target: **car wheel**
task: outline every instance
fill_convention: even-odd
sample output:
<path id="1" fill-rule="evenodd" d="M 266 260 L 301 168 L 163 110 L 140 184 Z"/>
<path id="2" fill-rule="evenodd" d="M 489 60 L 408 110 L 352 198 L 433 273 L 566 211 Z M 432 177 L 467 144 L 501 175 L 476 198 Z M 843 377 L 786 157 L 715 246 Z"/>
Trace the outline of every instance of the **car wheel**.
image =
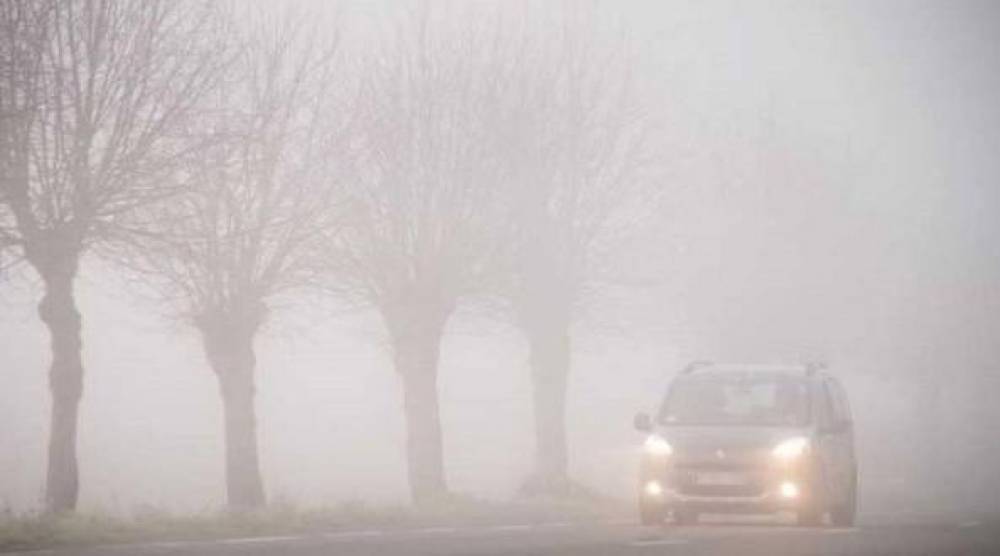
<path id="1" fill-rule="evenodd" d="M 687 525 L 696 524 L 699 519 L 699 513 L 696 511 L 688 509 L 677 509 L 673 511 L 674 523 L 678 525 Z"/>
<path id="2" fill-rule="evenodd" d="M 842 527 L 850 527 L 854 525 L 856 516 L 857 502 L 857 482 L 855 478 L 851 485 L 843 503 L 831 509 L 831 521 L 835 526 Z"/>
<path id="3" fill-rule="evenodd" d="M 639 515 L 641 524 L 645 526 L 655 526 L 662 525 L 665 517 L 665 513 L 661 506 L 645 503 L 639 503 Z"/>
<path id="4" fill-rule="evenodd" d="M 798 510 L 796 516 L 798 525 L 808 527 L 817 527 L 822 525 L 823 517 L 823 512 L 817 508 L 813 507 Z"/>

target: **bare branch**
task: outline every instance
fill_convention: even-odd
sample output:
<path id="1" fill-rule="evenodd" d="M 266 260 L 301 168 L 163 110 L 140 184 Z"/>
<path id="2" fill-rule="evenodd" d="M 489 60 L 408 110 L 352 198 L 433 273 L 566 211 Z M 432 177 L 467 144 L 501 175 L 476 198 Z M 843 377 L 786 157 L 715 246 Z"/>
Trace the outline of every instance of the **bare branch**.
<path id="1" fill-rule="evenodd" d="M 222 87 L 213 94 L 212 108 L 192 135 L 199 148 L 186 156 L 186 170 L 177 178 L 184 195 L 141 208 L 130 235 L 136 241 L 122 244 L 115 255 L 122 264 L 145 276 L 177 315 L 195 324 L 208 315 L 246 316 L 248 322 L 263 322 L 267 302 L 280 294 L 306 286 L 312 282 L 313 268 L 306 261 L 307 244 L 321 233 L 334 233 L 340 216 L 336 173 L 343 132 L 337 98 L 340 77 L 335 59 L 338 43 L 336 37 L 320 36 L 318 24 L 286 11 L 277 20 L 252 11 L 238 14 L 248 29 L 236 29 L 238 56 Z"/>

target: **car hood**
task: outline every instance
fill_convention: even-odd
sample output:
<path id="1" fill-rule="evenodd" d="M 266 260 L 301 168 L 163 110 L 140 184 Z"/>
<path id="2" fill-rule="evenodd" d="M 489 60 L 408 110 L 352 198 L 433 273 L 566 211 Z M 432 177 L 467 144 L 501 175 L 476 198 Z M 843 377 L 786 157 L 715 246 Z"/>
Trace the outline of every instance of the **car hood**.
<path id="1" fill-rule="evenodd" d="M 666 426 L 657 428 L 657 433 L 669 442 L 676 452 L 695 453 L 711 452 L 720 449 L 754 452 L 770 450 L 779 443 L 789 438 L 807 435 L 807 430 L 802 428 L 786 427 L 739 426 Z"/>

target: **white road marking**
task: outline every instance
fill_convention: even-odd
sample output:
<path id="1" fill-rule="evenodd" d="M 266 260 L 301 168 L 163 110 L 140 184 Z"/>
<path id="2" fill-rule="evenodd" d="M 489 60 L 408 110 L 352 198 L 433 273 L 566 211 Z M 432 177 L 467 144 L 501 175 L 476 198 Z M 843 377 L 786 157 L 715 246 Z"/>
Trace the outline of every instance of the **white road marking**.
<path id="1" fill-rule="evenodd" d="M 977 521 L 968 521 L 966 522 L 961 523 L 957 526 L 960 528 L 972 528 L 977 527 L 981 525 L 981 522 Z"/>
<path id="2" fill-rule="evenodd" d="M 375 530 L 357 530 L 353 531 L 347 531 L 327 533 L 322 534 L 321 536 L 326 539 L 343 539 L 360 538 L 380 536 L 385 534 L 385 531 Z"/>
<path id="3" fill-rule="evenodd" d="M 434 534 L 449 534 L 454 533 L 458 531 L 458 529 L 453 527 L 428 527 L 430 528 L 415 529 L 407 531 L 402 531 L 400 532 L 405 533 Z"/>
<path id="4" fill-rule="evenodd" d="M 513 525 L 505 525 L 493 526 L 484 528 L 484 530 L 491 531 L 509 532 L 520 531 L 526 531 L 532 529 L 532 525 L 518 524 Z"/>
<path id="5" fill-rule="evenodd" d="M 244 538 L 224 539 L 215 542 L 218 544 L 244 544 L 265 543 L 280 542 L 292 540 L 298 540 L 305 537 L 293 536 L 266 536 L 264 537 L 250 537 Z"/>
<path id="6" fill-rule="evenodd" d="M 684 545 L 689 544 L 689 541 L 680 539 L 650 539 L 648 540 L 639 540 L 631 542 L 630 545 L 634 547 L 660 546 L 677 545 Z"/>
<path id="7" fill-rule="evenodd" d="M 181 548 L 195 546 L 198 544 L 203 544 L 196 541 L 160 541 L 139 545 L 145 548 L 151 548 L 155 549 L 162 548 L 166 549 Z"/>
<path id="8" fill-rule="evenodd" d="M 538 525 L 537 527 L 542 528 L 555 528 L 572 527 L 574 524 L 571 522 L 551 522 L 549 523 L 543 523 Z"/>

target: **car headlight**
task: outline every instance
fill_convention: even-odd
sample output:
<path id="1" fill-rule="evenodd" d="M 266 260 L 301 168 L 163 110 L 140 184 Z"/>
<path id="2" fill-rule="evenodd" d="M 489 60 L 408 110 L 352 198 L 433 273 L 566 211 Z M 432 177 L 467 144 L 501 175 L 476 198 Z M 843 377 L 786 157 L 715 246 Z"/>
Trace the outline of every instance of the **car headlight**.
<path id="1" fill-rule="evenodd" d="M 809 450 L 809 440 L 804 437 L 793 437 L 782 442 L 775 447 L 772 452 L 775 457 L 783 461 L 791 461 L 801 457 Z"/>
<path id="2" fill-rule="evenodd" d="M 667 456 L 673 453 L 671 445 L 666 440 L 659 436 L 655 435 L 652 435 L 647 438 L 644 445 L 644 449 L 647 454 L 658 456 Z"/>

